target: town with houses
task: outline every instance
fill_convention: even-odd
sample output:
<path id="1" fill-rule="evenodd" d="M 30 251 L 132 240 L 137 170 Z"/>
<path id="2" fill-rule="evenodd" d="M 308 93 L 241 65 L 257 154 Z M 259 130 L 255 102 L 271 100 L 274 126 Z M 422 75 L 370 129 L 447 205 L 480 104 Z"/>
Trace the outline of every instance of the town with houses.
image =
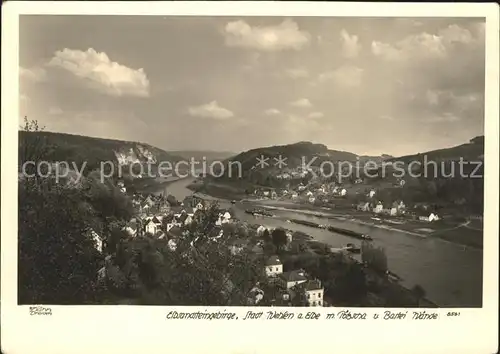
<path id="1" fill-rule="evenodd" d="M 263 242 L 262 238 L 265 234 L 270 235 L 274 229 L 258 224 L 251 226 L 254 238 L 250 239 L 233 238 L 227 242 L 229 251 L 234 255 L 249 247 L 262 257 L 262 271 L 268 281 L 264 284 L 258 283 L 248 292 L 248 305 L 293 306 L 329 306 L 324 297 L 324 288 L 319 280 L 309 276 L 303 269 L 285 269 L 278 255 L 266 255 L 262 250 Z M 196 196 L 188 196 L 182 202 L 172 201 L 172 196 L 166 197 L 162 194 L 136 194 L 131 197 L 137 214 L 121 229 L 131 238 L 142 237 L 151 237 L 168 240 L 168 246 L 172 252 L 177 249 L 177 241 L 189 233 L 188 228 L 196 214 L 208 209 L 209 203 Z M 221 209 L 210 234 L 215 236 L 210 238 L 215 242 L 224 236 L 224 226 L 239 223 L 231 214 L 229 210 Z M 95 242 L 96 249 L 101 253 L 103 252 L 103 239 L 92 229 L 92 237 Z M 293 242 L 293 235 L 291 231 L 286 231 L 286 247 L 290 247 Z M 98 279 L 103 282 L 106 278 L 106 265 L 98 271 Z M 122 193 L 128 193 L 123 181 L 118 181 L 117 186 Z M 191 246 L 197 241 L 193 239 Z M 111 256 L 107 256 L 108 261 Z"/>
<path id="2" fill-rule="evenodd" d="M 310 276 L 302 269 L 285 269 L 282 261 L 277 254 L 267 254 L 263 251 L 265 242 L 262 237 L 271 235 L 273 228 L 258 224 L 250 225 L 251 232 L 247 238 L 231 235 L 226 243 L 229 250 L 234 256 L 246 248 L 260 257 L 263 272 L 268 280 L 264 283 L 257 283 L 248 294 L 248 305 L 293 306 L 330 306 L 324 295 L 325 290 L 320 280 Z M 166 240 L 171 251 L 175 251 L 179 240 L 189 234 L 189 227 L 193 222 L 196 214 L 208 209 L 210 203 L 194 195 L 187 196 L 183 201 L 177 201 L 174 196 L 159 194 L 128 194 L 124 182 L 119 180 L 116 187 L 123 193 L 131 197 L 136 213 L 121 229 L 131 238 L 148 237 Z M 335 183 L 311 184 L 300 183 L 294 188 L 256 188 L 253 193 L 253 200 L 286 201 L 321 206 L 348 200 L 348 192 L 346 188 Z M 399 217 L 408 216 L 421 222 L 431 222 L 439 220 L 439 216 L 434 213 L 424 214 L 428 207 L 424 204 L 415 205 L 412 209 L 420 211 L 420 216 L 414 211 L 409 211 L 402 200 L 395 201 L 388 207 L 376 198 L 377 190 L 371 189 L 363 196 L 365 201 L 355 204 L 349 204 L 351 209 L 373 215 L 372 219 L 377 219 L 376 216 Z M 243 224 L 227 209 L 221 209 L 210 233 L 211 240 L 215 242 L 224 237 L 224 226 Z M 286 234 L 285 249 L 290 249 L 294 243 L 294 234 L 289 230 L 284 230 Z M 93 230 L 92 236 L 100 253 L 103 248 L 103 239 Z M 106 265 L 99 272 L 99 279 L 103 281 L 106 277 Z M 349 251 L 344 247 L 336 251 Z M 193 239 L 191 246 L 197 241 Z M 354 184 L 360 184 L 357 180 Z"/>

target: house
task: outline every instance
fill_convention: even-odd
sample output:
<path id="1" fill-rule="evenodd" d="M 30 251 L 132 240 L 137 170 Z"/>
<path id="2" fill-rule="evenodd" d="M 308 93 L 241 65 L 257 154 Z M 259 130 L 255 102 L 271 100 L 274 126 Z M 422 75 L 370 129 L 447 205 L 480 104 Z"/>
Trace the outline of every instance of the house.
<path id="1" fill-rule="evenodd" d="M 345 189 L 341 189 L 340 194 L 342 196 L 346 196 L 347 192 L 347 190 Z"/>
<path id="2" fill-rule="evenodd" d="M 374 190 L 370 190 L 370 192 L 368 194 L 369 198 L 373 198 L 375 196 L 376 192 Z"/>
<path id="3" fill-rule="evenodd" d="M 92 228 L 90 231 L 90 235 L 94 242 L 94 246 L 96 250 L 100 253 L 102 253 L 103 243 L 103 241 L 100 235 L 96 233 Z"/>
<path id="4" fill-rule="evenodd" d="M 425 221 L 430 222 L 440 220 L 440 219 L 437 214 L 432 213 L 428 216 L 420 216 L 417 218 L 421 221 Z"/>
<path id="5" fill-rule="evenodd" d="M 259 303 L 264 297 L 264 291 L 256 286 L 254 286 L 249 292 L 247 297 L 250 305 L 255 305 Z"/>
<path id="6" fill-rule="evenodd" d="M 296 192 L 292 192 L 291 195 L 292 200 L 293 199 L 297 199 L 298 197 L 298 193 Z"/>
<path id="7" fill-rule="evenodd" d="M 440 219 L 437 214 L 432 213 L 428 216 L 430 217 L 428 218 L 430 222 L 435 221 L 441 220 Z"/>
<path id="8" fill-rule="evenodd" d="M 403 214 L 405 213 L 406 207 L 403 201 L 399 201 L 401 202 L 397 205 L 398 213 Z"/>
<path id="9" fill-rule="evenodd" d="M 219 213 L 219 217 L 215 224 L 219 226 L 223 224 L 231 222 L 231 214 L 227 211 L 223 212 L 225 213 Z"/>
<path id="10" fill-rule="evenodd" d="M 256 232 L 258 236 L 262 236 L 267 228 L 265 226 L 261 225 L 257 228 Z"/>
<path id="11" fill-rule="evenodd" d="M 150 207 L 154 206 L 155 205 L 155 201 L 153 196 L 151 195 L 149 195 L 145 198 L 144 203 L 146 204 Z"/>
<path id="12" fill-rule="evenodd" d="M 378 203 L 374 209 L 373 210 L 374 213 L 378 214 L 382 213 L 382 212 L 384 208 L 383 209 L 383 204 L 380 202 L 378 202 Z"/>
<path id="13" fill-rule="evenodd" d="M 308 197 L 312 197 L 313 196 L 313 192 L 309 191 L 306 193 L 307 198 Z"/>
<path id="14" fill-rule="evenodd" d="M 390 215 L 393 216 L 397 216 L 398 214 L 398 209 L 396 207 L 392 207 L 390 210 Z"/>
<path id="15" fill-rule="evenodd" d="M 269 191 L 264 191 L 263 194 L 266 198 L 267 197 L 269 196 Z"/>
<path id="16" fill-rule="evenodd" d="M 205 209 L 205 207 L 203 203 L 203 201 L 202 203 L 201 201 L 197 203 L 194 209 L 195 214 L 197 211 L 201 211 Z"/>
<path id="17" fill-rule="evenodd" d="M 194 214 L 187 212 L 184 214 L 185 216 L 183 223 L 183 224 L 187 226 L 188 225 L 189 225 L 193 222 L 193 218 Z"/>
<path id="18" fill-rule="evenodd" d="M 266 275 L 269 277 L 275 277 L 275 276 L 283 273 L 283 265 L 278 257 L 279 256 L 274 255 L 270 257 L 269 257 L 267 261 L 266 260 L 265 269 Z"/>
<path id="19" fill-rule="evenodd" d="M 271 191 L 271 197 L 272 199 L 276 199 L 278 196 L 276 192 L 277 191 L 272 190 L 274 191 Z"/>
<path id="20" fill-rule="evenodd" d="M 314 196 L 310 196 L 312 197 L 309 197 L 308 202 L 309 200 L 309 203 L 313 204 L 315 202 L 316 198 Z"/>
<path id="21" fill-rule="evenodd" d="M 307 302 L 308 306 L 314 307 L 317 306 L 323 306 L 324 290 L 320 280 L 309 280 L 301 285 L 304 292 L 305 298 Z"/>
<path id="22" fill-rule="evenodd" d="M 157 208 L 160 213 L 169 213 L 171 209 L 171 205 L 167 200 L 167 198 L 162 195 L 156 200 L 156 204 L 155 204 Z"/>
<path id="23" fill-rule="evenodd" d="M 158 217 L 154 216 L 155 217 L 149 218 L 147 219 L 144 226 L 145 232 L 154 235 L 159 231 L 162 224 Z"/>
<path id="24" fill-rule="evenodd" d="M 303 183 L 299 184 L 298 189 L 298 191 L 303 191 L 307 188 L 302 184 Z"/>
<path id="25" fill-rule="evenodd" d="M 169 232 L 175 227 L 179 228 L 183 226 L 181 225 L 184 225 L 176 220 L 171 221 L 173 222 L 167 223 L 166 227 L 166 231 Z"/>
<path id="26" fill-rule="evenodd" d="M 130 222 L 125 225 L 122 229 L 124 231 L 128 233 L 130 237 L 135 237 L 138 235 L 140 227 L 140 225 L 137 221 L 133 220 L 130 221 Z"/>
<path id="27" fill-rule="evenodd" d="M 229 243 L 228 248 L 230 250 L 231 254 L 236 255 L 242 252 L 247 244 L 248 243 L 244 240 L 242 239 L 237 239 L 233 240 Z"/>
<path id="28" fill-rule="evenodd" d="M 370 209 L 370 204 L 371 203 L 367 202 L 365 203 L 361 206 L 361 210 L 364 211 L 369 211 Z"/>
<path id="29" fill-rule="evenodd" d="M 286 272 L 279 274 L 279 278 L 284 288 L 289 289 L 295 286 L 303 283 L 307 281 L 308 280 L 305 275 L 304 271 L 300 270 L 294 270 L 292 271 Z"/>
<path id="30" fill-rule="evenodd" d="M 287 243 L 288 244 L 292 243 L 293 237 L 293 236 L 292 232 L 288 231 L 287 233 L 286 231 Z"/>
<path id="31" fill-rule="evenodd" d="M 97 280 L 100 282 L 104 282 L 106 278 L 107 274 L 106 266 L 102 266 L 97 272 Z"/>

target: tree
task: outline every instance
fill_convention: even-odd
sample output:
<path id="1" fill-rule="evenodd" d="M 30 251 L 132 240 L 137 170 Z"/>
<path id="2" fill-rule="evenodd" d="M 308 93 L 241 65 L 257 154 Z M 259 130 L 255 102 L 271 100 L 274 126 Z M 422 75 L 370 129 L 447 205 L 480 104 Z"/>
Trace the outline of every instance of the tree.
<path id="1" fill-rule="evenodd" d="M 332 298 L 338 301 L 344 302 L 348 301 L 351 306 L 359 305 L 359 303 L 367 295 L 367 286 L 364 272 L 360 265 L 356 263 L 348 263 L 346 271 L 337 276 L 331 289 Z"/>
<path id="2" fill-rule="evenodd" d="M 92 218 L 87 209 L 81 207 L 81 197 L 77 189 L 67 190 L 49 180 L 45 180 L 41 182 L 50 185 L 49 188 L 33 188 L 33 185 L 21 183 L 19 187 L 19 223 L 18 296 L 20 304 L 81 304 L 95 301 L 97 272 L 101 263 L 101 257 L 94 247 L 94 242 L 90 236 L 91 226 L 89 222 Z"/>
<path id="3" fill-rule="evenodd" d="M 180 204 L 178 200 L 172 195 L 170 193 L 167 197 L 167 202 L 172 206 L 178 206 Z"/>
<path id="4" fill-rule="evenodd" d="M 414 286 L 413 287 L 411 290 L 414 295 L 417 299 L 417 303 L 419 307 L 422 299 L 426 296 L 426 292 L 424 288 L 418 284 Z"/>
<path id="5" fill-rule="evenodd" d="M 273 244 L 275 245 L 277 249 L 281 251 L 287 243 L 287 238 L 286 231 L 281 228 L 277 228 L 272 231 L 271 236 Z"/>
<path id="6" fill-rule="evenodd" d="M 368 241 L 363 241 L 361 247 L 362 261 L 368 265 L 368 266 L 377 271 L 385 273 L 388 270 L 387 257 L 384 249 L 380 247 L 376 248 Z"/>

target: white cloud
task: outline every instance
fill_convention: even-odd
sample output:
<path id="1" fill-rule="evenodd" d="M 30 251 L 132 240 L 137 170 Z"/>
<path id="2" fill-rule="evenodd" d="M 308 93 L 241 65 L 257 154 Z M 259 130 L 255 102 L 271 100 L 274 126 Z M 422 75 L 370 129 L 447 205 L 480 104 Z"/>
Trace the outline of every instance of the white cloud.
<path id="1" fill-rule="evenodd" d="M 358 41 L 358 36 L 354 35 L 350 35 L 347 31 L 343 29 L 340 34 L 340 36 L 342 43 L 342 55 L 347 58 L 356 58 L 361 50 L 361 46 Z"/>
<path id="2" fill-rule="evenodd" d="M 335 70 L 326 72 L 319 75 L 318 80 L 320 82 L 334 81 L 338 85 L 346 87 L 353 87 L 360 86 L 362 81 L 363 73 L 363 69 L 357 67 L 352 65 L 345 65 Z"/>
<path id="3" fill-rule="evenodd" d="M 110 60 L 106 53 L 102 52 L 97 52 L 91 48 L 86 51 L 74 50 L 66 48 L 56 52 L 54 56 L 47 65 L 55 67 L 59 67 L 71 73 L 77 77 L 84 79 L 96 89 L 113 96 L 134 96 L 145 97 L 149 96 L 149 81 L 143 69 L 133 69 Z"/>
<path id="4" fill-rule="evenodd" d="M 228 119 L 234 116 L 233 112 L 225 108 L 219 106 L 216 100 L 211 102 L 203 105 L 189 108 L 188 111 L 191 116 L 203 118 L 210 118 L 219 120 L 223 120 Z"/>
<path id="5" fill-rule="evenodd" d="M 461 94 L 455 94 L 454 92 L 445 90 L 427 90 L 425 94 L 425 98 L 428 105 L 432 107 L 441 108 L 445 108 L 449 110 L 453 110 L 455 112 L 460 112 L 475 107 L 480 106 L 483 104 L 481 95 L 477 93 Z"/>
<path id="6" fill-rule="evenodd" d="M 281 24 L 273 26 L 251 26 L 242 20 L 227 23 L 224 29 L 225 41 L 226 45 L 233 47 L 239 47 L 256 49 L 264 51 L 299 50 L 303 48 L 310 40 L 310 36 L 307 32 L 301 31 L 296 23 L 290 20 L 284 20 Z"/>
<path id="7" fill-rule="evenodd" d="M 308 98 L 303 98 L 292 102 L 290 102 L 290 105 L 297 107 L 305 108 L 313 106 L 312 105 Z"/>
<path id="8" fill-rule="evenodd" d="M 307 78 L 309 75 L 308 71 L 306 69 L 300 68 L 295 68 L 293 69 L 287 69 L 285 72 L 288 77 L 295 79 L 303 78 Z"/>
<path id="9" fill-rule="evenodd" d="M 449 112 L 446 112 L 440 115 L 434 115 L 423 119 L 424 122 L 433 123 L 441 123 L 456 122 L 460 120 L 458 116 L 454 114 Z"/>
<path id="10" fill-rule="evenodd" d="M 49 115 L 59 115 L 63 113 L 62 109 L 60 107 L 54 106 L 52 107 L 50 107 L 49 111 Z"/>
<path id="11" fill-rule="evenodd" d="M 274 108 L 269 108 L 271 109 L 267 109 L 264 113 L 269 116 L 278 115 L 282 113 L 278 110 Z"/>
<path id="12" fill-rule="evenodd" d="M 322 112 L 313 112 L 309 114 L 308 117 L 313 119 L 317 118 L 321 118 L 325 116 L 324 115 Z"/>
<path id="13" fill-rule="evenodd" d="M 21 67 L 19 67 L 19 73 L 20 77 L 31 81 L 38 82 L 45 81 L 47 78 L 47 73 L 45 69 L 38 67 L 33 67 L 29 69 Z"/>
<path id="14" fill-rule="evenodd" d="M 379 41 L 373 41 L 371 44 L 372 53 L 376 56 L 389 61 L 399 61 L 415 59 L 428 59 L 445 58 L 456 44 L 468 44 L 481 42 L 484 34 L 481 34 L 481 26 L 477 26 L 476 36 L 468 30 L 457 25 L 453 24 L 438 31 L 437 34 L 430 34 L 426 32 L 408 36 L 393 45 L 393 44 L 384 43 Z"/>

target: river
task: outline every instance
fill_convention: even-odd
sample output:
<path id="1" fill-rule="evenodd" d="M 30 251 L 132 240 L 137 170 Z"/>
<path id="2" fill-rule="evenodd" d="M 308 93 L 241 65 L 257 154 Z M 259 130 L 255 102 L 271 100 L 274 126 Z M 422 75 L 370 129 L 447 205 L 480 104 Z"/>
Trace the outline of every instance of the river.
<path id="1" fill-rule="evenodd" d="M 280 227 L 308 233 L 315 239 L 335 247 L 341 247 L 349 243 L 359 243 L 358 240 L 328 231 L 286 222 L 286 219 L 301 219 L 348 229 L 363 233 L 368 234 L 374 239 L 374 245 L 383 247 L 386 251 L 389 269 L 404 279 L 401 284 L 409 288 L 419 283 L 426 291 L 426 297 L 442 307 L 482 307 L 482 284 L 483 254 L 482 250 L 466 247 L 436 238 L 423 238 L 396 231 L 382 229 L 349 221 L 334 220 L 317 217 L 291 211 L 276 210 L 272 211 L 276 218 L 260 217 L 255 217 L 244 212 L 251 204 L 237 202 L 234 206 L 228 201 L 205 196 L 209 199 L 219 200 L 221 207 L 232 209 L 238 219 L 252 223 L 256 223 L 272 227 Z M 158 192 L 174 195 L 179 201 L 194 193 L 186 187 L 193 182 L 194 178 L 185 178 L 173 182 Z"/>

